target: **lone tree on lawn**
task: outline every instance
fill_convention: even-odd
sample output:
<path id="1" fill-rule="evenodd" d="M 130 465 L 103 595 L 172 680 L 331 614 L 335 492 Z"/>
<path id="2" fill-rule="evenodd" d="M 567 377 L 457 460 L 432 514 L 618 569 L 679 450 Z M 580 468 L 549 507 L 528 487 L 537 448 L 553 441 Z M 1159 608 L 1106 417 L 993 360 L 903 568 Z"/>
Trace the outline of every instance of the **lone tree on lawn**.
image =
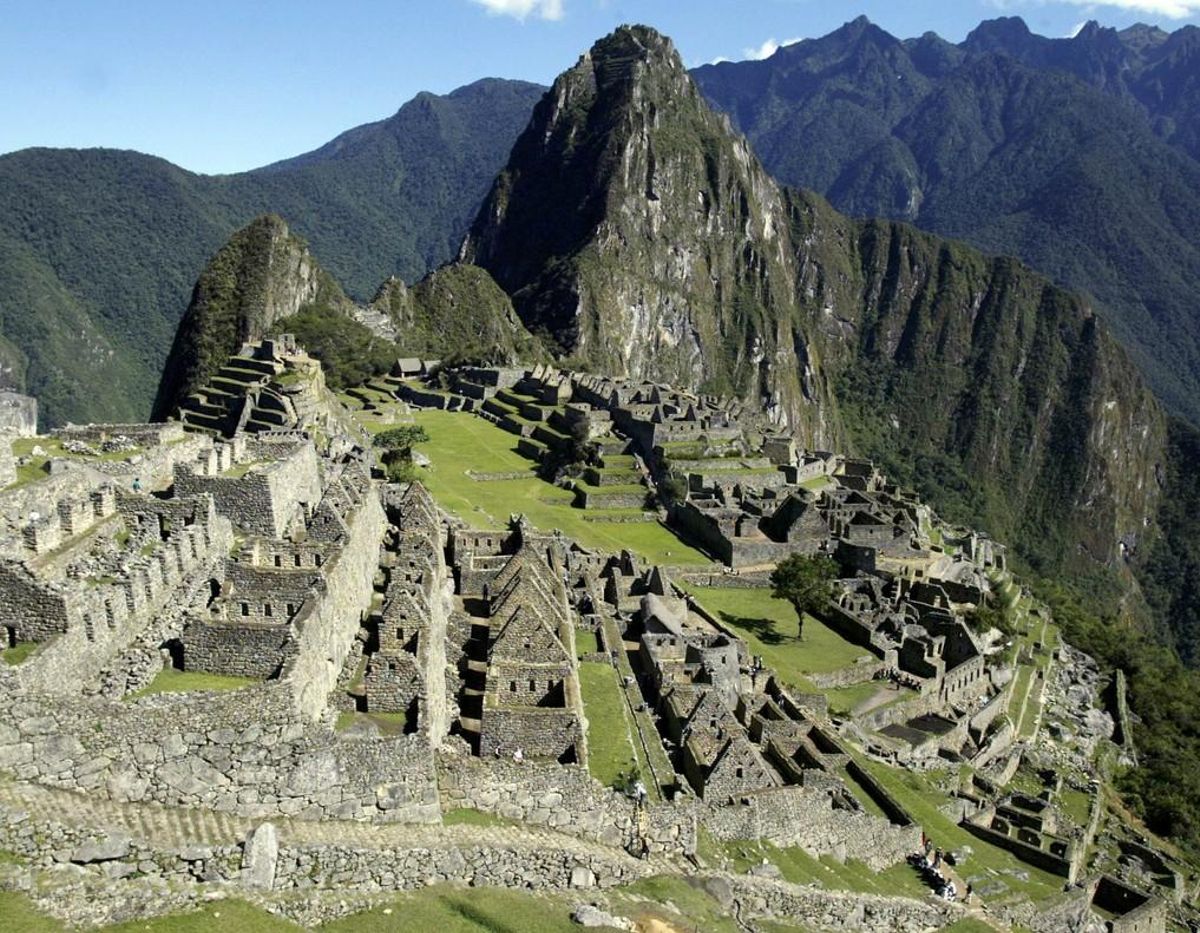
<path id="1" fill-rule="evenodd" d="M 393 481 L 405 481 L 411 473 L 412 447 L 419 443 L 427 442 L 429 438 L 424 428 L 418 425 L 407 425 L 384 431 L 376 435 L 373 442 L 374 446 L 383 450 L 381 458 L 389 478 Z"/>
<path id="2" fill-rule="evenodd" d="M 798 637 L 802 638 L 805 613 L 814 614 L 822 610 L 834 595 L 833 581 L 838 577 L 838 566 L 831 558 L 821 555 L 793 554 L 780 561 L 770 576 L 773 597 L 790 602 L 798 615 Z"/>

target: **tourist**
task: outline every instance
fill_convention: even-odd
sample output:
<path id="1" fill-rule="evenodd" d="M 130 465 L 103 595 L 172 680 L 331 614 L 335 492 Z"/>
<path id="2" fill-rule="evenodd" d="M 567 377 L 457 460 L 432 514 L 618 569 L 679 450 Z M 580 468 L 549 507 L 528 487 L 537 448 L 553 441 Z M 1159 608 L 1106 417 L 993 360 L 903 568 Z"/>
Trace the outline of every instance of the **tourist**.
<path id="1" fill-rule="evenodd" d="M 142 487 L 140 477 L 135 477 L 132 483 L 132 488 L 134 492 L 140 492 Z"/>
<path id="2" fill-rule="evenodd" d="M 638 803 L 641 804 L 645 802 L 647 797 L 647 790 L 643 782 L 640 779 L 635 782 L 633 790 Z"/>
<path id="3" fill-rule="evenodd" d="M 519 764 L 523 763 L 524 759 L 523 750 L 519 747 L 514 750 L 513 755 L 513 761 Z"/>

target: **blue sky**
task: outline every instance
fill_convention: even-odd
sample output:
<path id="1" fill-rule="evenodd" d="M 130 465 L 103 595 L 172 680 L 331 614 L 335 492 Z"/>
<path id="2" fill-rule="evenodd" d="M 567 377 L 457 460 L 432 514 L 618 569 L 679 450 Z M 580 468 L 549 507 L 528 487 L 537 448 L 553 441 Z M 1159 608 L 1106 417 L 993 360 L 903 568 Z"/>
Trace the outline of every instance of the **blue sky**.
<path id="1" fill-rule="evenodd" d="M 343 0 L 339 3 L 308 0 L 0 0 L 0 153 L 31 146 L 107 146 L 151 152 L 197 172 L 240 171 L 313 149 L 351 126 L 387 117 L 421 89 L 442 93 L 486 75 L 549 82 L 597 38 L 623 22 L 644 22 L 672 36 L 689 66 L 723 57 L 745 59 L 786 41 L 823 35 L 861 13 L 901 38 L 932 30 L 957 42 L 981 19 L 1021 14 L 1036 33 L 1066 36 L 1088 18 L 1119 28 L 1141 20 L 1171 29 L 1200 21 L 1200 0 L 912 0 L 901 3 L 870 0 L 849 4 L 819 0 Z"/>

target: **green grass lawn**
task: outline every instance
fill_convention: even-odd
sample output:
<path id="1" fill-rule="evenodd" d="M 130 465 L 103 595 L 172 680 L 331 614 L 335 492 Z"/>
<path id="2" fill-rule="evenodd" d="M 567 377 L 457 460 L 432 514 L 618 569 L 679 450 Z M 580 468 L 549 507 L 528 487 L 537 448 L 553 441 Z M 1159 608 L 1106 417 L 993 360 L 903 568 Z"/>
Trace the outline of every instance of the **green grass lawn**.
<path id="1" fill-rule="evenodd" d="M 415 412 L 414 421 L 425 428 L 431 440 L 415 448 L 430 458 L 432 467 L 418 470 L 419 477 L 442 506 L 473 526 L 483 528 L 503 528 L 512 513 L 524 513 L 534 525 L 544 530 L 560 529 L 586 547 L 615 552 L 627 547 L 650 562 L 672 565 L 701 566 L 711 563 L 704 555 L 682 542 L 657 522 L 613 523 L 589 521 L 587 511 L 573 508 L 574 493 L 533 476 L 510 480 L 476 481 L 466 471 L 488 473 L 530 470 L 531 462 L 516 451 L 517 437 L 474 415 L 433 410 Z"/>
<path id="2" fill-rule="evenodd" d="M 863 863 L 853 860 L 841 863 L 829 856 L 815 857 L 798 847 L 781 848 L 769 842 L 744 841 L 718 844 L 736 872 L 743 873 L 766 859 L 778 867 L 786 880 L 799 885 L 816 885 L 827 889 L 922 899 L 929 893 L 929 889 L 915 870 L 905 862 L 879 872 L 874 871 Z"/>
<path id="3" fill-rule="evenodd" d="M 597 633 L 584 628 L 576 627 L 576 650 L 577 658 L 581 658 L 587 654 L 601 650 Z"/>
<path id="4" fill-rule="evenodd" d="M 803 639 L 797 638 L 797 622 L 795 612 L 787 602 L 774 599 L 767 588 L 715 588 L 684 586 L 704 607 L 746 640 L 752 654 L 761 655 L 768 666 L 774 669 L 783 681 L 811 690 L 805 674 L 833 672 L 849 666 L 869 652 L 847 641 L 819 620 L 809 616 L 805 622 Z"/>
<path id="5" fill-rule="evenodd" d="M 481 827 L 522 825 L 491 813 L 465 807 L 450 810 L 444 813 L 442 818 L 443 824 L 448 826 L 463 825 Z"/>
<path id="6" fill-rule="evenodd" d="M 335 731 L 344 731 L 353 727 L 356 723 L 367 722 L 374 724 L 382 735 L 388 736 L 403 735 L 407 721 L 407 714 L 398 712 L 340 712 L 335 723 Z"/>
<path id="7" fill-rule="evenodd" d="M 22 642 L 12 647 L 3 649 L 0 653 L 0 658 L 5 663 L 11 666 L 15 666 L 24 662 L 39 646 L 39 642 Z"/>
<path id="8" fill-rule="evenodd" d="M 322 933 L 402 933 L 415 930 L 436 930 L 440 933 L 475 933 L 481 931 L 544 933 L 565 933 L 579 928 L 570 919 L 570 903 L 564 899 L 494 888 L 465 888 L 438 886 L 423 889 L 411 895 L 398 898 L 390 905 L 361 913 L 321 926 Z"/>
<path id="9" fill-rule="evenodd" d="M 260 682 L 250 678 L 217 675 L 201 672 L 187 672 L 168 667 L 159 672 L 149 685 L 131 696 L 135 697 L 161 693 L 197 691 L 215 691 L 234 690 Z"/>
<path id="10" fill-rule="evenodd" d="M 981 875 L 994 876 L 1012 889 L 1026 894 L 1035 901 L 1059 893 L 1065 880 L 1021 861 L 1011 854 L 976 837 L 951 820 L 939 808 L 950 799 L 935 786 L 927 775 L 891 767 L 856 755 L 861 765 L 885 787 L 927 834 L 935 845 L 946 850 L 956 850 L 968 845 L 973 852 L 957 871 L 965 878 Z M 1027 872 L 1030 880 L 1023 881 L 1008 872 L 1016 870 Z"/>
<path id="11" fill-rule="evenodd" d="M 631 739 L 632 727 L 616 670 L 604 662 L 584 662 L 579 665 L 579 677 L 587 722 L 588 768 L 592 776 L 607 786 L 615 786 L 619 776 L 635 769 L 641 771 L 647 786 L 651 783 L 648 770 L 642 762 L 635 744 Z"/>
<path id="12" fill-rule="evenodd" d="M 31 456 L 34 446 L 40 446 L 46 453 L 33 458 L 26 465 L 17 467 L 17 480 L 8 487 L 13 489 L 44 478 L 48 475 L 45 469 L 47 462 L 53 458 L 65 458 L 83 462 L 92 462 L 124 460 L 141 452 L 141 448 L 91 455 L 70 453 L 64 448 L 61 440 L 53 437 L 16 438 L 12 443 L 12 452 L 15 457 Z"/>
<path id="13" fill-rule="evenodd" d="M 870 681 L 842 687 L 823 690 L 828 700 L 830 712 L 841 714 L 850 714 L 857 707 L 874 697 L 879 691 L 888 688 L 887 684 L 876 681 Z M 906 691 L 902 693 L 897 691 L 889 691 L 898 697 L 914 695 L 912 691 Z M 889 704 L 893 700 L 889 695 Z"/>

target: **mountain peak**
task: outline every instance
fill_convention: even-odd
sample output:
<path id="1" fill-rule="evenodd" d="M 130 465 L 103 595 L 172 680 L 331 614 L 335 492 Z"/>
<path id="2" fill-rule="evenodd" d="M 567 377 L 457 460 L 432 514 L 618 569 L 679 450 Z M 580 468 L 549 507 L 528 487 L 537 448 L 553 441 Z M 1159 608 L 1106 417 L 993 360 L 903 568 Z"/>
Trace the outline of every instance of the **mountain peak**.
<path id="1" fill-rule="evenodd" d="M 789 216 L 782 195 L 739 135 L 705 104 L 669 39 L 646 27 L 623 27 L 600 41 L 553 85 L 538 107 L 478 214 L 461 256 L 486 268 L 509 295 L 527 328 L 550 336 L 562 355 L 613 374 L 673 381 L 703 391 L 720 391 L 772 404 L 774 413 L 810 439 L 830 436 L 820 418 L 830 416 L 816 353 L 805 356 L 809 334 L 800 328 L 792 257 Z M 727 356 L 707 351 L 716 334 L 742 350 Z"/>
<path id="2" fill-rule="evenodd" d="M 961 45 L 963 49 L 971 52 L 1014 51 L 1023 47 L 1036 38 L 1022 18 L 1017 16 L 985 20 L 972 30 Z"/>
<path id="3" fill-rule="evenodd" d="M 672 41 L 651 27 L 640 25 L 622 25 L 608 35 L 596 41 L 580 64 L 590 64 L 599 85 L 611 85 L 634 80 L 642 68 L 665 68 L 683 73 L 684 69 L 682 61 Z"/>

